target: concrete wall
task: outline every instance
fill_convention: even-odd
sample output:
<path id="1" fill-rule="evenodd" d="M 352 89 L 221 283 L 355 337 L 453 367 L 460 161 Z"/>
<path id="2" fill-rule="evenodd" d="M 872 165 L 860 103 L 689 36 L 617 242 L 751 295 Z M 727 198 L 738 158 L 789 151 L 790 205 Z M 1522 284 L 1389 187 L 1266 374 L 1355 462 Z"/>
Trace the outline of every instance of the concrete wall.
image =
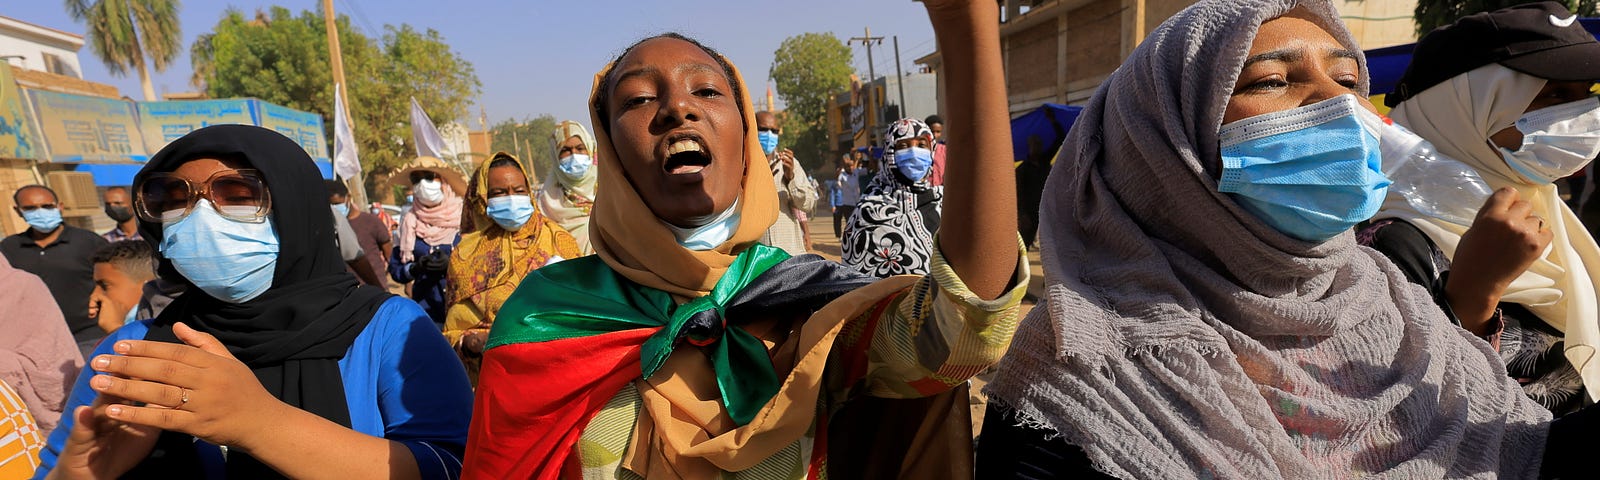
<path id="1" fill-rule="evenodd" d="M 920 74 L 908 74 L 904 79 L 891 76 L 880 78 L 875 84 L 881 86 L 884 97 L 882 102 L 886 105 L 898 104 L 900 100 L 898 88 L 902 83 L 905 87 L 904 97 L 906 104 L 901 113 L 901 118 L 912 118 L 923 119 L 930 115 L 939 113 L 939 107 L 937 101 L 937 79 L 935 74 L 927 73 Z M 891 122 L 898 119 L 888 117 L 885 122 Z"/>
<path id="2" fill-rule="evenodd" d="M 1002 26 L 1002 46 L 1004 53 L 1010 109 L 1013 115 L 1022 114 L 1044 103 L 1083 104 L 1134 49 L 1146 34 L 1173 14 L 1192 4 L 1196 0 L 1055 0 L 1041 2 L 1020 16 Z M 935 57 L 930 65 L 939 68 Z"/>

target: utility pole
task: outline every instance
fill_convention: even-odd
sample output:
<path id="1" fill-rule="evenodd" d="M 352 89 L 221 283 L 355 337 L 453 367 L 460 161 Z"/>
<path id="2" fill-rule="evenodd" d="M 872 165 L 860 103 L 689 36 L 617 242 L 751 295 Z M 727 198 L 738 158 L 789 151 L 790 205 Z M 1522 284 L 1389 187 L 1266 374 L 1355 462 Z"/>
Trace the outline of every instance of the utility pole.
<path id="1" fill-rule="evenodd" d="M 904 93 L 904 82 L 906 79 L 901 69 L 900 51 L 898 44 L 898 36 L 893 36 L 893 43 L 895 54 L 897 81 L 897 89 L 899 97 L 899 104 L 900 116 L 903 118 L 909 118 L 908 108 L 906 104 Z"/>
<path id="2" fill-rule="evenodd" d="M 329 46 L 333 80 L 337 88 L 336 94 L 342 99 L 347 118 L 343 120 L 352 125 L 349 112 L 354 109 L 347 92 L 335 14 L 332 0 L 322 0 L 324 12 L 326 32 Z M 361 178 L 348 178 L 344 180 L 353 200 L 360 206 L 365 207 L 368 203 L 364 183 Z"/>
<path id="3" fill-rule="evenodd" d="M 875 44 L 881 45 L 884 37 L 873 37 L 870 31 L 870 27 L 866 27 L 864 37 L 853 37 L 849 39 L 847 44 L 852 45 L 859 41 L 866 47 L 868 58 L 869 75 L 868 86 L 876 80 L 875 67 L 873 63 L 872 46 Z M 874 123 L 881 124 L 882 111 L 880 109 L 875 112 L 875 116 L 879 121 Z M 876 98 L 877 94 L 872 97 Z"/>

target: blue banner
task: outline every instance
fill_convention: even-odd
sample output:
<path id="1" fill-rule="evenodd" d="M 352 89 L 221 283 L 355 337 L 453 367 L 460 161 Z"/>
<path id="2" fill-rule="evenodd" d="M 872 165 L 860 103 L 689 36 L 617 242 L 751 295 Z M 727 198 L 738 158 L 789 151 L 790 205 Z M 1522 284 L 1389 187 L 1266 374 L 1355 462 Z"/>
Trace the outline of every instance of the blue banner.
<path id="1" fill-rule="evenodd" d="M 238 124 L 255 125 L 259 123 L 256 102 L 248 99 L 226 99 L 218 100 L 142 102 L 137 104 L 141 129 L 146 143 L 152 152 L 158 151 L 167 144 L 195 130 L 213 125 L 226 124 Z"/>

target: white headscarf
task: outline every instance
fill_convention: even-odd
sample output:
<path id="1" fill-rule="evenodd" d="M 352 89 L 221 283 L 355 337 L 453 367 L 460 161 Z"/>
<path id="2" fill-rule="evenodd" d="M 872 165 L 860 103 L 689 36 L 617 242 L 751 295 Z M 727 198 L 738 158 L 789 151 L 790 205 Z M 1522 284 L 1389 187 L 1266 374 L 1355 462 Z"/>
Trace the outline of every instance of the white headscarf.
<path id="1" fill-rule="evenodd" d="M 1492 63 L 1429 88 L 1396 106 L 1391 117 L 1435 145 L 1438 152 L 1474 168 L 1492 188 L 1513 188 L 1533 206 L 1533 214 L 1545 220 L 1555 235 L 1548 252 L 1510 285 L 1500 301 L 1522 305 L 1564 335 L 1565 356 L 1581 376 L 1591 401 L 1600 399 L 1600 362 L 1593 361 L 1600 341 L 1600 293 L 1593 279 L 1600 278 L 1600 248 L 1574 213 L 1561 201 L 1555 184 L 1536 185 L 1510 167 L 1488 139 L 1490 135 L 1516 123 L 1547 81 Z M 1422 230 L 1447 257 L 1452 258 L 1466 228 L 1423 215 L 1408 205 L 1401 195 L 1391 192 L 1377 218 L 1400 218 Z"/>
<path id="2" fill-rule="evenodd" d="M 552 168 L 539 192 L 541 214 L 557 223 L 577 240 L 581 252 L 586 255 L 593 253 L 588 233 L 590 218 L 598 177 L 599 162 L 597 158 L 581 178 L 571 178 L 558 168 Z M 591 157 L 598 154 L 595 148 L 595 140 L 581 124 L 570 120 L 561 122 L 552 134 L 552 148 L 556 153 L 555 157 L 559 160 L 560 145 L 568 139 L 575 136 L 581 139 Z"/>
<path id="3" fill-rule="evenodd" d="M 1048 296 L 1022 323 L 989 391 L 996 403 L 1015 410 L 1025 421 L 1052 429 L 1084 452 L 1098 470 L 1121 478 L 1345 478 L 1371 475 L 1393 478 L 1523 478 L 1537 474 L 1551 414 L 1523 393 L 1489 345 L 1450 323 L 1425 289 L 1411 283 L 1380 253 L 1357 245 L 1350 231 L 1315 245 L 1291 238 L 1250 214 L 1217 187 L 1221 171 L 1218 133 L 1235 83 L 1262 23 L 1299 6 L 1349 50 L 1359 49 L 1329 0 L 1202 0 L 1159 26 L 1098 90 L 1072 130 L 1049 177 L 1040 230 Z M 1368 89 L 1365 74 L 1357 91 Z"/>

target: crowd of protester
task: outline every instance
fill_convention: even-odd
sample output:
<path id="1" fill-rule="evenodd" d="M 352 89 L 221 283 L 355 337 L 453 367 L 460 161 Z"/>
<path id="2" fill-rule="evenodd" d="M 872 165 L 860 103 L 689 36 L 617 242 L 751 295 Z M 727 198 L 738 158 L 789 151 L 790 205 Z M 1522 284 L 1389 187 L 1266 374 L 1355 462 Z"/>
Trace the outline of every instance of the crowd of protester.
<path id="1" fill-rule="evenodd" d="M 1600 246 L 1556 186 L 1600 157 L 1600 45 L 1562 4 L 1544 1 L 1470 16 L 1423 36 L 1384 116 L 1369 102 L 1367 62 L 1330 0 L 1201 0 L 1162 23 L 1096 91 L 1059 150 L 1036 142 L 1014 167 L 996 9 L 982 2 L 926 1 L 946 71 L 944 115 L 896 120 L 880 132 L 878 146 L 844 154 L 823 190 L 781 140 L 775 115 L 755 109 L 739 69 L 711 47 L 677 33 L 658 34 L 628 46 L 593 78 L 590 125 L 563 120 L 547 139 L 555 162 L 541 183 L 523 160 L 498 152 L 466 175 L 437 158 L 418 157 L 388 180 L 412 196 L 398 220 L 376 205 L 360 209 L 342 182 L 325 181 L 303 148 L 274 131 L 236 124 L 201 128 L 162 148 L 127 186 L 104 190 L 105 213 L 116 225 L 103 235 L 64 224 L 56 192 L 33 184 L 11 194 L 27 230 L 0 242 L 0 478 L 756 478 L 1587 478 L 1585 435 L 1599 428 Z M 838 262 L 811 253 L 808 214 L 826 193 L 843 254 Z M 1482 184 L 1466 218 L 1443 213 L 1429 192 Z M 987 407 L 975 437 L 971 379 L 988 370 Z M 1029 248 L 1039 249 L 1045 273 L 1040 298 L 1029 298 Z M 1416 175 L 1397 167 L 1421 152 L 1452 175 Z"/>

